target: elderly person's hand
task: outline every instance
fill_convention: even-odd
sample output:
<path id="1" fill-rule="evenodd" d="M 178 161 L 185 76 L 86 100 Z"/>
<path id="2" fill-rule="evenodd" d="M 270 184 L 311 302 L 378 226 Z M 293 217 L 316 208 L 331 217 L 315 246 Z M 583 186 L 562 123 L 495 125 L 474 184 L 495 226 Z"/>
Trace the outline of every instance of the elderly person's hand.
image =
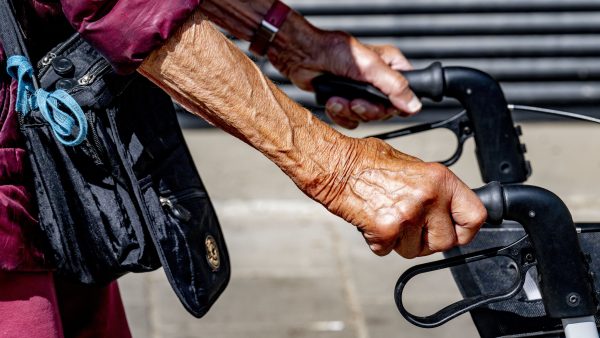
<path id="1" fill-rule="evenodd" d="M 411 64 L 397 48 L 389 45 L 371 46 L 362 44 L 355 38 L 343 32 L 322 31 L 312 27 L 314 32 L 309 35 L 305 34 L 296 38 L 310 41 L 303 50 L 298 50 L 293 47 L 271 50 L 268 57 L 274 66 L 300 88 L 306 90 L 312 90 L 311 80 L 315 77 L 324 72 L 372 84 L 388 96 L 393 106 L 385 106 L 381 104 L 376 104 L 360 99 L 349 100 L 339 97 L 331 97 L 326 104 L 326 113 L 334 122 L 348 129 L 355 129 L 361 121 L 383 120 L 396 115 L 407 116 L 418 112 L 421 108 L 421 103 L 408 87 L 408 83 L 398 71 L 412 69 Z"/>
<path id="2" fill-rule="evenodd" d="M 433 252 L 445 251 L 457 245 L 463 245 L 471 241 L 486 218 L 486 211 L 477 196 L 447 168 L 437 163 L 427 163 L 397 151 L 381 140 L 375 139 L 346 139 L 341 141 L 340 150 L 330 157 L 339 166 L 332 171 L 335 175 L 327 175 L 312 182 L 304 188 L 309 195 L 323 204 L 332 212 L 340 216 L 356 226 L 363 235 L 373 252 L 379 255 L 385 255 L 394 250 L 405 258 L 427 255 Z"/>
<path id="3" fill-rule="evenodd" d="M 159 85 L 191 112 L 199 115 L 260 151 L 286 173 L 304 193 L 355 226 L 361 231 L 374 252 L 382 256 L 393 250 L 406 257 L 414 257 L 448 249 L 457 244 L 465 244 L 471 240 L 486 217 L 486 211 L 476 195 L 446 168 L 438 164 L 426 163 L 395 150 L 381 140 L 373 139 L 356 139 L 343 135 L 317 119 L 308 111 L 291 100 L 266 78 L 252 62 L 200 15 L 196 14 L 162 47 L 151 54 L 144 62 L 139 71 Z"/>
<path id="4" fill-rule="evenodd" d="M 330 98 L 326 105 L 326 110 L 331 119 L 342 126 L 352 129 L 358 126 L 359 122 L 385 119 L 395 115 L 407 116 L 418 112 L 421 108 L 421 103 L 408 87 L 407 81 L 397 71 L 413 69 L 411 65 L 397 48 L 388 45 L 380 46 L 370 46 L 362 44 L 358 40 L 346 33 L 337 31 L 324 31 L 313 26 L 297 12 L 291 11 L 267 50 L 267 56 L 277 69 L 299 87 L 306 90 L 312 90 L 311 81 L 315 76 L 325 72 L 372 84 L 388 96 L 393 106 L 387 107 L 358 99 L 349 101 L 338 97 Z M 242 1 L 238 0 L 204 0 L 201 9 L 211 20 L 241 39 L 251 40 L 255 36 L 256 27 L 274 1 L 265 0 Z"/>

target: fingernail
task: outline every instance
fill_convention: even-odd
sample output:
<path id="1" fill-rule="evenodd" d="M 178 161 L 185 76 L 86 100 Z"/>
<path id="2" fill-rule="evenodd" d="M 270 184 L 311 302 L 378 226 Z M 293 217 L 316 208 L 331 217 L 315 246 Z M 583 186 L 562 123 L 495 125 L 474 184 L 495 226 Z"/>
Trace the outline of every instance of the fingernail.
<path id="1" fill-rule="evenodd" d="M 329 104 L 328 110 L 331 112 L 335 114 L 339 114 L 342 110 L 343 108 L 342 104 L 336 102 L 330 105 Z"/>
<path id="2" fill-rule="evenodd" d="M 413 97 L 411 100 L 408 104 L 408 108 L 411 113 L 415 113 L 419 111 L 422 107 L 422 104 L 419 99 L 415 96 L 413 96 Z"/>
<path id="3" fill-rule="evenodd" d="M 365 113 L 366 112 L 366 108 L 362 105 L 353 105 L 351 108 L 355 113 L 361 115 Z"/>

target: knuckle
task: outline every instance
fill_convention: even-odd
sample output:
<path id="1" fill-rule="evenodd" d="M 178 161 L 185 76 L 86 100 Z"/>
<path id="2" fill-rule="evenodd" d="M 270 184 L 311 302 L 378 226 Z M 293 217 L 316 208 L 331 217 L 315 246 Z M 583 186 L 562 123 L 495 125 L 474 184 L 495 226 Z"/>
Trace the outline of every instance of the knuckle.
<path id="1" fill-rule="evenodd" d="M 416 189 L 415 194 L 421 203 L 421 205 L 428 205 L 435 201 L 437 197 L 438 193 L 437 192 L 438 187 L 436 185 L 430 184 L 432 185 L 428 184 L 420 187 Z"/>
<path id="2" fill-rule="evenodd" d="M 419 223 L 422 215 L 422 204 L 418 203 L 410 203 L 398 209 L 398 214 L 400 221 L 401 227 L 404 227 Z M 421 193 L 417 191 L 417 195 L 421 198 Z"/>
<path id="3" fill-rule="evenodd" d="M 439 163 L 427 163 L 428 168 L 427 169 L 432 180 L 433 180 L 432 184 L 437 184 L 437 182 L 440 182 L 449 179 L 450 173 L 451 173 L 449 169 L 445 166 Z"/>

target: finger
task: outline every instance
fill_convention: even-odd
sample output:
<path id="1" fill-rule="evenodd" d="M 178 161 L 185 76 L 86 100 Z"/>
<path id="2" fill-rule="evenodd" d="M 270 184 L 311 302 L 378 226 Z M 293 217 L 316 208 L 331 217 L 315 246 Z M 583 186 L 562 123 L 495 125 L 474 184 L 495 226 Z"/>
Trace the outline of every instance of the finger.
<path id="1" fill-rule="evenodd" d="M 463 183 L 458 180 L 451 202 L 451 212 L 453 220 L 456 224 L 455 229 L 458 237 L 458 241 L 460 245 L 468 244 L 475 236 L 487 217 L 487 212 L 481 201 L 474 192 Z"/>
<path id="2" fill-rule="evenodd" d="M 379 256 L 385 256 L 389 254 L 393 249 L 395 245 L 389 245 L 379 242 L 373 242 L 372 239 L 369 239 L 366 234 L 363 234 L 363 238 L 364 237 L 372 252 Z"/>
<path id="3" fill-rule="evenodd" d="M 380 256 L 384 256 L 390 253 L 395 247 L 399 237 L 399 227 L 395 225 L 387 229 L 383 229 L 379 228 L 375 231 L 364 231 L 363 236 L 370 248 L 376 255 Z"/>
<path id="4" fill-rule="evenodd" d="M 393 105 L 400 110 L 411 115 L 416 113 L 421 110 L 422 104 L 418 98 L 410 89 L 407 81 L 401 74 L 387 66 L 381 59 L 380 62 L 374 62 L 369 68 L 365 75 L 366 79 L 385 94 L 387 95 Z"/>
<path id="5" fill-rule="evenodd" d="M 405 117 L 409 116 L 409 114 L 402 111 L 401 111 L 395 107 L 388 107 L 386 110 L 386 118 L 383 119 L 388 119 L 394 116 L 400 116 Z"/>
<path id="6" fill-rule="evenodd" d="M 379 104 L 373 104 L 368 101 L 361 99 L 355 99 L 350 102 L 350 109 L 364 121 L 371 121 L 380 120 L 384 119 L 387 115 L 387 109 L 383 105 Z"/>
<path id="7" fill-rule="evenodd" d="M 363 235 L 369 244 L 372 251 L 380 256 L 389 254 L 396 247 L 398 242 L 402 237 L 409 227 L 407 220 L 419 220 L 420 216 L 408 217 L 401 217 L 394 208 L 382 208 L 379 215 L 374 220 L 372 228 L 368 229 L 364 229 Z"/>
<path id="8" fill-rule="evenodd" d="M 354 129 L 358 127 L 359 123 L 355 121 L 349 120 L 339 116 L 333 116 L 327 112 L 326 113 L 326 114 L 332 122 L 344 128 L 349 129 Z"/>
<path id="9" fill-rule="evenodd" d="M 398 254 L 405 258 L 409 259 L 417 257 L 421 253 L 423 245 L 422 234 L 422 226 L 411 226 L 405 228 L 398 241 L 394 249 Z"/>
<path id="10" fill-rule="evenodd" d="M 412 65 L 399 49 L 393 46 L 389 45 L 383 45 L 379 46 L 375 46 L 377 52 L 380 56 L 392 69 L 397 70 L 410 70 L 414 69 Z"/>
<path id="11" fill-rule="evenodd" d="M 345 128 L 350 129 L 355 129 L 359 124 L 360 119 L 352 113 L 350 111 L 349 105 L 349 101 L 345 99 L 338 97 L 333 97 L 328 100 L 326 107 L 326 113 L 329 118 L 335 123 Z"/>
<path id="12" fill-rule="evenodd" d="M 433 215 L 430 216 L 427 222 L 423 236 L 423 249 L 419 255 L 434 253 L 432 252 L 443 252 L 452 248 L 458 244 L 458 239 L 454 224 L 446 207 L 436 208 L 436 209 Z"/>

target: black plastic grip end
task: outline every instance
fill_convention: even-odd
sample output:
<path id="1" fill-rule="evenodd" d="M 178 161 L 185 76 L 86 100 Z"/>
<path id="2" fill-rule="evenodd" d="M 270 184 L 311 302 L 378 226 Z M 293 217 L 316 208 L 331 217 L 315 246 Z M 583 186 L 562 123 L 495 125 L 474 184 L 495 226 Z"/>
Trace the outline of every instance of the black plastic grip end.
<path id="1" fill-rule="evenodd" d="M 502 185 L 498 182 L 491 182 L 484 186 L 473 190 L 478 196 L 484 205 L 487 211 L 488 216 L 487 219 L 487 223 L 497 225 L 501 224 L 504 216 L 505 207 L 504 206 L 504 201 L 503 190 Z"/>
<path id="2" fill-rule="evenodd" d="M 443 68 L 440 62 L 435 62 L 427 67 L 422 69 L 402 72 L 402 74 L 407 80 L 412 91 L 419 97 L 425 97 L 437 102 L 441 101 L 444 95 L 444 73 Z"/>

